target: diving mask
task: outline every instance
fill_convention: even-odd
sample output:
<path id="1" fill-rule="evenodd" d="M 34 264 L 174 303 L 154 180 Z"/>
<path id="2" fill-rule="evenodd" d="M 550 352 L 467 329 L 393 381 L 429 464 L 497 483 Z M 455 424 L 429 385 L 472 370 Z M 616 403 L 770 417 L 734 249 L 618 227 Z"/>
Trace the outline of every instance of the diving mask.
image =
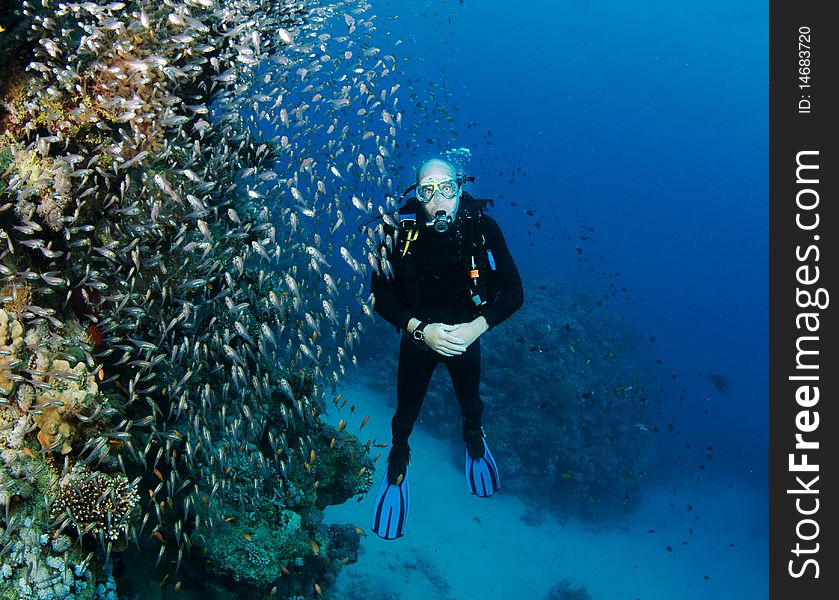
<path id="1" fill-rule="evenodd" d="M 416 186 L 416 196 L 420 203 L 425 204 L 432 200 L 436 192 L 439 192 L 442 197 L 448 200 L 455 198 L 459 192 L 459 187 L 456 180 L 447 177 L 442 179 L 432 177 L 428 177 Z"/>

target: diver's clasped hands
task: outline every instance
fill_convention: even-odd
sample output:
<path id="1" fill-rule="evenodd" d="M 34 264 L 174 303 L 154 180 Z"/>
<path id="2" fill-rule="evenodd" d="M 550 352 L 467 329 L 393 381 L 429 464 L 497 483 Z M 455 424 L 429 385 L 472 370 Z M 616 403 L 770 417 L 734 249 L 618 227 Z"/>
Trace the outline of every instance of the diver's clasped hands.
<path id="1" fill-rule="evenodd" d="M 470 322 L 452 325 L 441 323 L 431 323 L 424 329 L 424 341 L 431 349 L 444 356 L 456 356 L 461 354 L 482 334 L 489 329 L 484 317 L 480 317 Z"/>
<path id="2" fill-rule="evenodd" d="M 455 325 L 451 333 L 453 335 L 463 340 L 466 347 L 470 346 L 478 337 L 488 330 L 488 325 L 484 317 L 481 316 L 468 323 L 463 323 Z"/>
<path id="3" fill-rule="evenodd" d="M 462 339 L 450 333 L 459 326 L 442 323 L 431 323 L 424 328 L 424 342 L 434 351 L 444 356 L 454 356 L 462 354 L 466 349 L 467 345 L 463 339 Z"/>

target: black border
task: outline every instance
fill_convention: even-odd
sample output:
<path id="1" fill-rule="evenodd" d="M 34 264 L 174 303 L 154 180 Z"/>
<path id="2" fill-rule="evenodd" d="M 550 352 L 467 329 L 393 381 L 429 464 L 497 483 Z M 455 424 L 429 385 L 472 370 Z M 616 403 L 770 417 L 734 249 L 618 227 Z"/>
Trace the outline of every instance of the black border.
<path id="1" fill-rule="evenodd" d="M 839 127 L 831 126 L 839 116 L 836 75 L 839 64 L 839 24 L 828 15 L 829 2 L 773 1 L 769 3 L 770 74 L 769 91 L 770 277 L 769 286 L 770 376 L 769 579 L 771 600 L 818 600 L 839 597 L 839 559 L 835 512 L 839 509 L 836 492 L 836 439 L 837 370 L 835 302 L 839 303 L 839 295 L 834 295 L 835 267 L 839 259 L 835 245 L 839 233 L 836 205 L 839 201 L 836 182 L 839 176 L 835 137 L 839 136 Z M 796 390 L 806 383 L 819 387 L 819 402 L 808 409 L 819 414 L 818 428 L 804 435 L 806 440 L 819 442 L 819 449 L 795 451 L 796 415 L 804 409 L 796 402 Z M 818 382 L 793 381 L 789 378 L 806 372 L 796 368 L 796 340 L 803 335 L 818 336 L 808 344 L 819 353 L 810 360 L 819 367 L 806 373 L 818 376 Z M 796 510 L 795 499 L 800 498 L 805 509 L 819 499 L 819 510 L 810 517 L 818 524 L 818 536 L 809 542 L 797 539 L 796 526 L 805 517 Z M 799 30 L 802 26 L 810 28 L 810 88 L 799 87 Z M 797 288 L 814 291 L 821 286 L 831 297 L 825 309 L 800 308 L 796 300 Z M 790 472 L 789 454 L 808 452 L 808 461 L 819 465 L 818 473 Z M 818 193 L 818 206 L 806 212 L 796 206 L 796 196 L 805 188 Z M 797 314 L 818 311 L 818 332 L 807 332 L 796 327 Z M 818 184 L 796 181 L 797 155 L 805 150 L 819 153 L 799 156 L 820 168 L 801 172 L 801 179 L 819 179 Z M 794 569 L 799 568 L 808 557 L 819 562 L 819 578 L 812 563 L 798 579 L 789 574 L 789 560 L 795 559 Z M 809 482 L 815 474 L 820 478 L 810 488 L 819 490 L 817 494 L 792 494 L 788 489 L 800 489 L 795 476 Z M 796 212 L 812 220 L 815 212 L 819 213 L 819 227 L 807 232 L 796 225 Z M 803 286 L 796 278 L 796 269 L 806 264 L 811 278 L 819 267 L 819 281 Z M 792 552 L 798 541 L 803 548 L 819 543 L 818 552 L 796 558 Z M 804 261 L 796 257 L 796 246 L 802 255 L 810 244 L 818 247 L 818 262 L 813 250 Z M 810 100 L 810 113 L 799 111 L 799 100 Z M 802 533 L 816 532 L 814 523 L 806 523 Z M 802 198 L 814 200 L 813 192 L 804 192 Z"/>

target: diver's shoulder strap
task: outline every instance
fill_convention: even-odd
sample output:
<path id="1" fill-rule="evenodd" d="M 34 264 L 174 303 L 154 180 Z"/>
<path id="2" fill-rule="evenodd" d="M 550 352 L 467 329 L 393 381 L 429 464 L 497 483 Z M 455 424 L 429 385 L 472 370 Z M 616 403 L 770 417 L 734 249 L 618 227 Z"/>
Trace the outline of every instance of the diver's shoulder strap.
<path id="1" fill-rule="evenodd" d="M 488 295 L 487 277 L 493 266 L 489 256 L 482 225 L 483 217 L 483 211 L 488 201 L 475 201 L 471 218 L 471 246 L 470 269 L 469 274 L 471 298 L 477 308 L 482 310 L 487 305 Z"/>

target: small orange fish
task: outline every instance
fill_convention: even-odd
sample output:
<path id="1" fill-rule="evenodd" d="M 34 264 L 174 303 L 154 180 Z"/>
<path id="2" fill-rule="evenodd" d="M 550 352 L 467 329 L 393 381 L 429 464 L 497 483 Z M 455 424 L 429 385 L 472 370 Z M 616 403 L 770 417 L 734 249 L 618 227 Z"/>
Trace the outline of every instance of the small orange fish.
<path id="1" fill-rule="evenodd" d="M 313 331 L 311 337 L 313 343 L 317 343 L 318 337 L 318 333 L 315 331 Z"/>
<path id="2" fill-rule="evenodd" d="M 49 447 L 50 445 L 40 431 L 39 431 L 36 437 L 37 437 L 38 441 L 45 447 Z"/>
<path id="3" fill-rule="evenodd" d="M 282 573 L 285 574 L 289 575 L 292 573 L 285 567 L 287 566 L 282 566 L 281 569 Z"/>
<path id="4" fill-rule="evenodd" d="M 159 530 L 157 532 L 156 530 L 153 534 L 161 543 L 165 543 L 163 536 Z"/>
<path id="5" fill-rule="evenodd" d="M 98 378 L 100 381 L 104 380 L 105 376 L 104 371 L 103 369 L 100 369 L 97 374 Z"/>
<path id="6" fill-rule="evenodd" d="M 179 581 L 175 584 L 174 588 L 177 592 L 178 591 L 181 589 L 182 583 L 183 582 Z"/>
<path id="7" fill-rule="evenodd" d="M 118 447 L 124 444 L 123 443 L 123 442 L 119 440 L 113 439 L 109 439 L 108 442 L 113 446 Z"/>
<path id="8" fill-rule="evenodd" d="M 316 555 L 319 555 L 320 550 L 319 546 L 315 540 L 310 540 L 310 545 L 313 551 Z"/>
<path id="9" fill-rule="evenodd" d="M 365 531 L 361 528 L 360 527 L 356 527 L 355 530 L 359 535 L 363 537 L 367 537 L 367 535 Z"/>
<path id="10" fill-rule="evenodd" d="M 31 458 L 35 459 L 35 455 L 34 452 L 30 449 L 28 447 L 24 446 L 23 449 L 24 453 Z"/>
<path id="11" fill-rule="evenodd" d="M 305 463 L 305 467 L 308 473 L 311 473 L 312 466 L 311 463 L 307 462 Z"/>
<path id="12" fill-rule="evenodd" d="M 338 424 L 337 428 L 339 432 L 344 430 L 346 426 L 346 422 L 342 419 L 341 419 Z"/>
<path id="13" fill-rule="evenodd" d="M 152 498 L 154 497 L 154 491 L 151 489 L 149 489 L 149 493 L 151 499 Z"/>
<path id="14" fill-rule="evenodd" d="M 245 539 L 249 541 L 253 538 L 252 537 L 250 534 L 245 533 L 241 533 L 241 536 Z"/>
<path id="15" fill-rule="evenodd" d="M 224 521 L 229 523 L 230 522 L 234 521 L 236 518 L 235 516 L 229 516 L 224 518 Z"/>
<path id="16" fill-rule="evenodd" d="M 363 467 L 359 470 L 358 475 L 359 476 L 363 476 L 366 471 L 366 467 Z"/>
<path id="17" fill-rule="evenodd" d="M 333 437 L 330 442 L 330 449 L 334 448 L 337 442 L 336 438 L 334 437 Z"/>
<path id="18" fill-rule="evenodd" d="M 156 468 L 154 470 L 155 475 L 162 481 L 164 481 L 164 478 L 161 472 L 161 471 Z"/>
<path id="19" fill-rule="evenodd" d="M 374 445 L 374 447 L 381 448 L 386 448 L 390 445 L 386 443 L 377 443 L 372 445 Z"/>
<path id="20" fill-rule="evenodd" d="M 372 459 L 374 463 L 382 456 L 380 455 L 382 454 L 378 453 Z"/>
<path id="21" fill-rule="evenodd" d="M 340 560 L 341 564 L 346 565 L 349 561 L 349 557 L 344 557 Z"/>
<path id="22" fill-rule="evenodd" d="M 334 405 L 337 406 L 339 402 L 342 398 L 343 397 L 342 394 L 340 394 L 336 396 L 333 401 Z"/>
<path id="23" fill-rule="evenodd" d="M 314 462 L 316 457 L 316 453 L 314 449 L 313 448 L 310 452 L 310 462 Z"/>
<path id="24" fill-rule="evenodd" d="M 229 475 L 232 470 L 233 470 L 232 467 L 228 467 L 225 471 L 225 475 Z"/>
<path id="25" fill-rule="evenodd" d="M 323 593 L 321 588 L 318 583 L 315 583 L 314 586 L 315 591 L 317 592 L 319 596 L 322 596 Z"/>
<path id="26" fill-rule="evenodd" d="M 360 425 L 359 429 L 361 429 L 365 426 L 368 421 L 369 417 L 369 415 L 368 415 L 366 416 L 365 416 Z"/>
<path id="27" fill-rule="evenodd" d="M 347 399 L 344 399 L 342 403 L 339 408 L 340 409 L 347 405 L 348 401 Z"/>
<path id="28" fill-rule="evenodd" d="M 397 486 L 402 484 L 404 478 L 404 474 L 400 474 L 397 479 Z"/>

